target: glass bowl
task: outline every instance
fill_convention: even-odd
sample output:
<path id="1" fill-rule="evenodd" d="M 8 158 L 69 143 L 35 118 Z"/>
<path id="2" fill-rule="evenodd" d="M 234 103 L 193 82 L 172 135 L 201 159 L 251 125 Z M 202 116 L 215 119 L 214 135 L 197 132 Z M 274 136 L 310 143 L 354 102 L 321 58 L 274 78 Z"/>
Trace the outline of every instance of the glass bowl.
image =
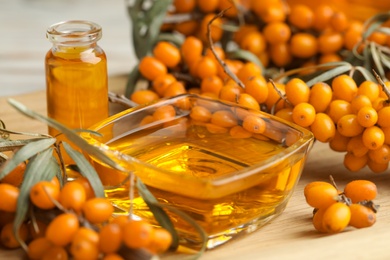
<path id="1" fill-rule="evenodd" d="M 252 232 L 282 213 L 299 179 L 314 138 L 310 131 L 266 113 L 247 109 L 236 104 L 189 94 L 185 94 L 123 111 L 97 124 L 89 129 L 101 133 L 101 137 L 84 131 L 81 135 L 88 143 L 111 150 L 107 154 L 142 180 L 160 203 L 174 207 L 186 213 L 204 229 L 208 236 L 207 248 L 214 248 L 241 234 Z M 152 216 L 145 203 L 136 191 L 134 197 L 130 201 L 129 192 L 129 173 L 115 170 L 91 157 L 92 163 L 97 171 L 106 189 L 106 194 L 117 209 L 117 214 L 129 214 L 131 201 L 132 204 L 131 212 L 140 217 L 152 220 Z M 172 220 L 182 239 L 187 246 L 194 242 L 196 235 L 186 222 L 172 213 Z"/>

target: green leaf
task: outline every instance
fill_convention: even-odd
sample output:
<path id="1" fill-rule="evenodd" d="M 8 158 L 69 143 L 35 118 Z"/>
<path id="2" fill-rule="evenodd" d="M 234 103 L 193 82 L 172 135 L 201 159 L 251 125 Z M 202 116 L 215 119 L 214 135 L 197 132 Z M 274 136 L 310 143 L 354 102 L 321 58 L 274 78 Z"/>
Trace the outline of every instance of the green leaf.
<path id="1" fill-rule="evenodd" d="M 376 82 L 376 80 L 374 76 L 365 68 L 361 66 L 356 66 L 355 69 L 361 73 L 365 79 L 366 80 L 374 82 Z"/>
<path id="2" fill-rule="evenodd" d="M 62 143 L 67 153 L 74 161 L 77 165 L 78 169 L 79 169 L 81 174 L 88 179 L 94 191 L 96 197 L 105 197 L 104 188 L 102 183 L 96 171 L 91 165 L 87 159 L 79 152 L 73 149 L 70 145 L 65 142 Z"/>
<path id="3" fill-rule="evenodd" d="M 134 50 L 136 55 L 139 60 L 151 53 L 152 49 L 156 42 L 158 37 L 163 20 L 167 12 L 168 8 L 171 4 L 173 0 L 163 0 L 165 1 L 157 0 L 152 1 L 138 0 L 134 0 L 132 5 L 128 5 L 128 13 L 131 19 L 132 23 L 132 37 Z M 151 6 L 146 5 L 149 3 Z"/>
<path id="4" fill-rule="evenodd" d="M 38 140 L 42 140 L 42 138 L 35 138 L 31 139 L 13 140 L 0 140 L 0 151 L 12 151 L 16 149 L 24 146 L 29 143 L 34 142 Z"/>
<path id="5" fill-rule="evenodd" d="M 325 81 L 331 79 L 336 76 L 344 73 L 350 70 L 351 70 L 352 66 L 351 64 L 346 64 L 344 65 L 338 66 L 323 73 L 313 78 L 306 82 L 306 83 L 309 87 L 313 85 L 318 82 Z"/>
<path id="6" fill-rule="evenodd" d="M 266 71 L 262 63 L 258 57 L 256 55 L 249 51 L 241 49 L 237 49 L 237 50 L 230 52 L 227 53 L 227 56 L 231 59 L 238 59 L 246 61 L 249 61 L 254 63 L 261 68 L 262 72 Z"/>
<path id="7" fill-rule="evenodd" d="M 134 66 L 132 70 L 129 74 L 126 87 L 125 94 L 126 97 L 130 97 L 131 95 L 135 90 L 137 85 L 137 81 L 141 79 L 141 75 L 139 69 L 139 65 L 137 64 L 138 65 Z"/>
<path id="8" fill-rule="evenodd" d="M 151 193 L 140 179 L 141 178 L 137 178 L 137 187 L 138 191 L 153 214 L 155 218 L 162 227 L 166 229 L 170 232 L 172 236 L 172 240 L 171 249 L 175 249 L 177 248 L 179 244 L 179 240 L 178 235 L 175 229 L 171 220 L 165 211 L 159 205 L 157 200 Z"/>
<path id="9" fill-rule="evenodd" d="M 385 78 L 385 72 L 383 68 L 382 63 L 381 63 L 378 51 L 375 45 L 375 43 L 371 42 L 370 45 L 370 49 L 373 61 L 377 70 L 379 75 L 383 78 Z"/>
<path id="10" fill-rule="evenodd" d="M 161 41 L 167 41 L 173 44 L 177 47 L 179 47 L 183 44 L 184 40 L 184 37 L 181 35 L 173 33 L 160 33 L 157 40 L 158 42 Z"/>
<path id="11" fill-rule="evenodd" d="M 382 64 L 389 69 L 390 69 L 390 57 L 383 53 L 380 54 L 380 59 Z"/>
<path id="12" fill-rule="evenodd" d="M 21 163 L 27 160 L 46 149 L 55 143 L 56 139 L 54 138 L 45 138 L 47 139 L 42 139 L 31 142 L 25 145 L 19 150 L 15 153 L 13 157 L 7 161 L 1 169 L 0 174 L 0 180 L 6 176 L 8 174 L 16 167 Z"/>
<path id="13" fill-rule="evenodd" d="M 78 135 L 75 131 L 70 129 L 53 119 L 46 117 L 27 108 L 27 107 L 13 99 L 8 99 L 8 103 L 20 112 L 25 115 L 45 123 L 61 132 L 72 142 L 89 155 L 94 157 L 98 160 L 116 169 L 122 171 L 126 171 L 121 166 L 112 159 L 104 152 L 99 149 L 99 148 L 89 144 L 88 142 Z"/>
<path id="14" fill-rule="evenodd" d="M 44 180 L 50 181 L 59 169 L 59 165 L 52 159 L 53 153 L 53 148 L 49 148 L 39 153 L 31 159 L 27 165 L 24 175 L 24 179 L 22 184 L 20 190 L 19 196 L 17 202 L 17 208 L 14 223 L 13 229 L 17 239 L 22 242 L 17 231 L 25 220 L 28 210 L 30 203 L 29 194 L 32 187 L 38 182 Z"/>

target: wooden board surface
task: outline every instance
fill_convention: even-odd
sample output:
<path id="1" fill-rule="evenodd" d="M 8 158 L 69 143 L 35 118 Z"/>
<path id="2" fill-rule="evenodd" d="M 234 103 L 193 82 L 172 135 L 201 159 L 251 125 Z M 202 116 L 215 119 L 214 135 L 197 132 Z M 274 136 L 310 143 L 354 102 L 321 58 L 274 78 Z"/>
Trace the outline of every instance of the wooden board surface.
<path id="1" fill-rule="evenodd" d="M 220 247 L 205 253 L 200 259 L 306 259 L 310 258 L 319 259 L 390 259 L 390 251 L 387 247 L 390 240 L 390 172 L 375 174 L 366 169 L 358 173 L 348 172 L 342 164 L 344 154 L 331 151 L 327 144 L 316 142 L 310 154 L 305 169 L 293 195 L 284 213 L 268 225 L 257 231 L 232 241 Z M 377 222 L 373 227 L 360 230 L 349 228 L 343 233 L 332 235 L 320 234 L 315 231 L 311 223 L 312 209 L 306 204 L 303 194 L 303 188 L 309 182 L 317 180 L 327 180 L 331 173 L 339 186 L 343 187 L 346 182 L 355 179 L 368 179 L 373 181 L 377 184 L 379 191 L 379 196 L 376 201 L 381 206 L 377 216 Z M 40 132 L 46 133 L 46 125 L 22 116 L 7 103 L 7 98 L 3 97 L 0 101 L 0 119 L 6 123 L 8 129 L 18 131 Z M 46 110 L 45 94 L 43 90 L 33 93 L 11 97 L 37 112 L 45 114 Z M 0 250 L 0 259 L 21 259 L 20 251 L 10 251 Z M 123 89 L 124 78 L 111 78 L 110 82 L 114 90 Z"/>

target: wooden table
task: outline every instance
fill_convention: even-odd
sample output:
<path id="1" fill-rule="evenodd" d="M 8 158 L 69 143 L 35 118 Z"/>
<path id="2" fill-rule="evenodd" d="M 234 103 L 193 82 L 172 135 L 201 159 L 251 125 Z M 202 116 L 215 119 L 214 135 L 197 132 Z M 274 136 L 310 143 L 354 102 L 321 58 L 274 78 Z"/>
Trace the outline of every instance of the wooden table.
<path id="1" fill-rule="evenodd" d="M 344 154 L 331 151 L 327 145 L 317 142 L 311 152 L 301 179 L 284 213 L 272 222 L 256 232 L 234 240 L 220 247 L 205 253 L 200 259 L 307 259 L 311 258 L 318 259 L 390 259 L 390 251 L 387 247 L 390 240 L 390 172 L 375 174 L 366 169 L 358 173 L 348 172 L 342 164 Z M 343 187 L 346 182 L 355 179 L 368 179 L 373 181 L 377 184 L 379 191 L 379 197 L 375 200 L 381 206 L 377 216 L 377 222 L 373 227 L 359 230 L 350 228 L 341 233 L 333 235 L 320 234 L 315 231 L 311 223 L 312 209 L 306 204 L 303 194 L 303 189 L 306 184 L 312 181 L 319 180 L 327 180 L 331 173 L 339 186 Z M 1 97 L 0 102 L 0 117 L 6 124 L 8 129 L 20 131 L 46 132 L 46 125 L 25 117 L 8 105 L 5 97 Z M 42 114 L 46 114 L 45 95 L 44 90 L 33 93 L 11 97 Z M 125 77 L 111 77 L 109 82 L 111 90 L 120 92 L 124 89 Z M 12 260 L 21 258 L 21 251 L 8 251 L 0 250 L 0 259 Z"/>

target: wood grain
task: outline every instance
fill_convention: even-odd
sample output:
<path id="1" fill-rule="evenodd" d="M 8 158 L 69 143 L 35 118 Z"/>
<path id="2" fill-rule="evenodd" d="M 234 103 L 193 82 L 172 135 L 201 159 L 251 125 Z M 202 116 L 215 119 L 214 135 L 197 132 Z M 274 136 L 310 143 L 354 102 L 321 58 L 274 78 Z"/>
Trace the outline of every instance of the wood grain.
<path id="1" fill-rule="evenodd" d="M 269 224 L 257 231 L 232 241 L 220 247 L 205 253 L 200 259 L 305 259 L 309 258 L 322 259 L 390 259 L 390 252 L 387 247 L 390 239 L 390 177 L 389 172 L 381 174 L 375 174 L 366 169 L 358 173 L 348 172 L 342 164 L 344 154 L 331 151 L 327 144 L 317 142 L 311 151 L 302 176 L 284 213 Z M 317 180 L 328 180 L 331 173 L 341 189 L 349 181 L 355 179 L 368 179 L 373 181 L 378 185 L 379 195 L 376 202 L 381 205 L 377 217 L 377 222 L 373 227 L 360 230 L 349 228 L 343 233 L 332 235 L 319 234 L 314 229 L 311 223 L 312 209 L 306 204 L 303 194 L 303 188 L 309 182 Z M 6 124 L 8 129 L 20 131 L 46 132 L 46 126 L 38 122 L 23 116 L 7 104 L 7 98 L 0 98 L 0 117 Z M 21 102 L 31 109 L 44 114 L 46 113 L 45 96 L 44 90 L 33 93 L 12 97 Z M 21 259 L 21 252 L 0 250 L 0 259 Z M 125 83 L 125 77 L 109 79 L 116 84 L 114 90 L 121 91 Z"/>

